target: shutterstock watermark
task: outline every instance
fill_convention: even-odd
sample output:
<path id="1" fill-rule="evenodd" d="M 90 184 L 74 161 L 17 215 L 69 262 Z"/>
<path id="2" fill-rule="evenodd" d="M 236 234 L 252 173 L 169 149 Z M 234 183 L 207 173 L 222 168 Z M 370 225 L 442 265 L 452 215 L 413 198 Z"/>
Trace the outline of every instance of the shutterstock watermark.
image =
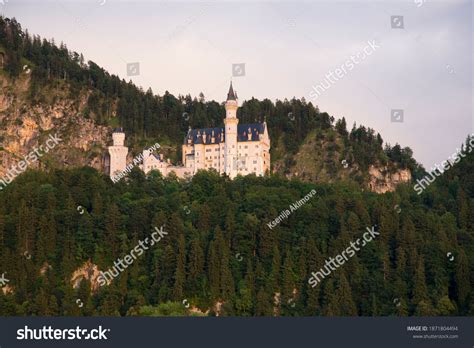
<path id="1" fill-rule="evenodd" d="M 431 168 L 431 172 L 420 180 L 421 179 L 417 179 L 417 184 L 414 185 L 413 188 L 417 193 L 419 195 L 432 183 L 436 180 L 437 177 L 442 175 L 445 171 L 451 168 L 455 164 L 461 162 L 462 158 L 466 157 L 466 152 L 471 153 L 474 148 L 474 134 L 472 134 L 469 141 L 467 150 L 464 144 L 460 147 L 462 149 L 456 148 L 456 152 L 449 156 L 447 160 L 441 162 L 441 166 L 437 164 Z"/>
<path id="2" fill-rule="evenodd" d="M 314 101 L 326 90 L 328 89 L 340 79 L 342 79 L 352 70 L 360 63 L 373 53 L 380 47 L 375 40 L 369 40 L 363 50 L 360 51 L 352 55 L 339 67 L 326 73 L 324 80 L 315 86 L 312 86 L 312 90 L 309 92 L 309 97 Z"/>
<path id="3" fill-rule="evenodd" d="M 334 258 L 332 257 L 325 261 L 325 266 L 320 269 L 319 271 L 310 273 L 312 276 L 308 279 L 308 283 L 314 288 L 327 276 L 333 271 L 341 266 L 352 257 L 355 256 L 356 252 L 360 250 L 359 246 L 363 247 L 377 237 L 381 233 L 376 231 L 375 230 L 375 226 L 372 226 L 372 228 L 366 227 L 367 231 L 363 233 L 362 240 L 359 237 L 355 242 L 351 241 L 350 246 L 348 247 Z"/>
<path id="4" fill-rule="evenodd" d="M 4 272 L 0 278 L 0 287 L 6 286 L 9 281 L 10 280 L 6 278 L 5 275 L 6 272 Z"/>
<path id="5" fill-rule="evenodd" d="M 272 221 L 266 224 L 271 229 L 276 226 L 291 215 L 291 213 L 297 210 L 298 209 L 313 197 L 316 193 L 317 192 L 313 189 L 305 196 L 302 199 L 290 204 L 289 209 L 286 209 L 281 212 L 280 213 L 277 218 L 276 218 Z"/>
<path id="6" fill-rule="evenodd" d="M 45 141 L 45 145 L 40 145 L 38 149 L 35 145 L 32 151 L 23 157 L 23 160 L 19 161 L 16 165 L 14 165 L 9 169 L 4 177 L 0 179 L 1 186 L 0 187 L 0 191 L 13 181 L 13 180 L 27 169 L 29 165 L 39 160 L 43 155 L 56 147 L 62 140 L 56 135 L 49 135 L 49 138 Z"/>
<path id="7" fill-rule="evenodd" d="M 101 325 L 96 329 L 84 329 L 78 326 L 74 329 L 55 329 L 50 326 L 44 326 L 41 328 L 34 328 L 32 329 L 25 325 L 24 328 L 17 330 L 17 340 L 107 340 L 108 338 L 106 334 L 110 332 L 110 329 L 104 329 Z"/>
<path id="8" fill-rule="evenodd" d="M 115 278 L 119 276 L 121 272 L 128 268 L 128 266 L 132 265 L 135 260 L 144 253 L 144 251 L 149 249 L 148 245 L 153 246 L 161 240 L 168 232 L 164 231 L 164 227 L 162 225 L 159 230 L 156 226 L 155 231 L 151 235 L 151 240 L 148 236 L 143 240 L 139 240 L 138 244 L 131 250 L 129 254 L 125 255 L 123 258 L 119 258 L 114 262 L 114 266 L 106 271 L 101 271 L 99 276 L 96 278 L 100 286 L 108 284 Z"/>

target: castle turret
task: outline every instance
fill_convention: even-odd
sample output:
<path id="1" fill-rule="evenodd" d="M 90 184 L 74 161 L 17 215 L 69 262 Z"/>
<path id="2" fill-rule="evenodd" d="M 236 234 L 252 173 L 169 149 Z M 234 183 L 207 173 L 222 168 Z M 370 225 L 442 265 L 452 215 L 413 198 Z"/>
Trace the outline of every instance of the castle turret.
<path id="1" fill-rule="evenodd" d="M 229 91 L 227 96 L 227 100 L 225 104 L 226 114 L 226 118 L 224 119 L 225 129 L 225 173 L 233 179 L 237 174 L 237 170 L 236 166 L 238 154 L 237 143 L 237 128 L 239 120 L 238 121 L 237 115 L 238 103 L 237 96 L 233 89 L 232 82 L 231 82 Z"/>
<path id="2" fill-rule="evenodd" d="M 109 175 L 112 179 L 117 173 L 123 172 L 126 168 L 126 159 L 128 152 L 128 147 L 124 146 L 125 138 L 125 134 L 122 129 L 123 128 L 119 128 L 114 130 L 112 135 L 113 141 L 113 145 L 108 147 L 109 152 L 110 156 L 110 171 Z"/>

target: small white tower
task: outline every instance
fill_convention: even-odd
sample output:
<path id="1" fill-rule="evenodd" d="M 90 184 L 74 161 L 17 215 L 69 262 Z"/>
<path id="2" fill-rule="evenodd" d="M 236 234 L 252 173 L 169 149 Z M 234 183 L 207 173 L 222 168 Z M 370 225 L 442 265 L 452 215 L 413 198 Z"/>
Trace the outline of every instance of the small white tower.
<path id="1" fill-rule="evenodd" d="M 239 121 L 237 117 L 238 101 L 237 96 L 233 89 L 231 81 L 230 87 L 225 105 L 226 113 L 226 118 L 224 119 L 225 129 L 225 149 L 224 158 L 225 172 L 229 177 L 233 178 L 237 176 L 238 151 L 237 147 L 237 128 Z"/>
<path id="2" fill-rule="evenodd" d="M 123 132 L 122 128 L 118 128 L 113 131 L 112 135 L 113 141 L 113 145 L 108 147 L 109 152 L 110 156 L 110 171 L 109 175 L 111 178 L 117 174 L 125 170 L 126 168 L 126 159 L 128 152 L 128 147 L 124 146 L 125 137 L 125 133 Z"/>

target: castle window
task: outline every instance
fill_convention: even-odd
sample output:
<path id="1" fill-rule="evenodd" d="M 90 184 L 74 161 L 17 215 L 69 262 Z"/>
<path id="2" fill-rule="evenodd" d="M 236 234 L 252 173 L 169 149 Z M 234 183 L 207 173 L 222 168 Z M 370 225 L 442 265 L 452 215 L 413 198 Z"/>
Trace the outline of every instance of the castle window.
<path id="1" fill-rule="evenodd" d="M 253 163 L 256 164 L 257 162 L 257 160 L 254 160 Z"/>
<path id="2" fill-rule="evenodd" d="M 243 148 L 248 149 L 248 146 L 247 145 Z"/>

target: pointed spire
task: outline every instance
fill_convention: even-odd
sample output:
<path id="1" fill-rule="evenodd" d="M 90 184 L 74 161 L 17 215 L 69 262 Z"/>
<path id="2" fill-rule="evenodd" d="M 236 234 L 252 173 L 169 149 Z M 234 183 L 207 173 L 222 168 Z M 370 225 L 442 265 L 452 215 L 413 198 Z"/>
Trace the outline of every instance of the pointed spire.
<path id="1" fill-rule="evenodd" d="M 233 81 L 231 81 L 229 90 L 227 98 L 227 100 L 237 100 L 237 96 L 233 89 L 232 82 Z"/>

